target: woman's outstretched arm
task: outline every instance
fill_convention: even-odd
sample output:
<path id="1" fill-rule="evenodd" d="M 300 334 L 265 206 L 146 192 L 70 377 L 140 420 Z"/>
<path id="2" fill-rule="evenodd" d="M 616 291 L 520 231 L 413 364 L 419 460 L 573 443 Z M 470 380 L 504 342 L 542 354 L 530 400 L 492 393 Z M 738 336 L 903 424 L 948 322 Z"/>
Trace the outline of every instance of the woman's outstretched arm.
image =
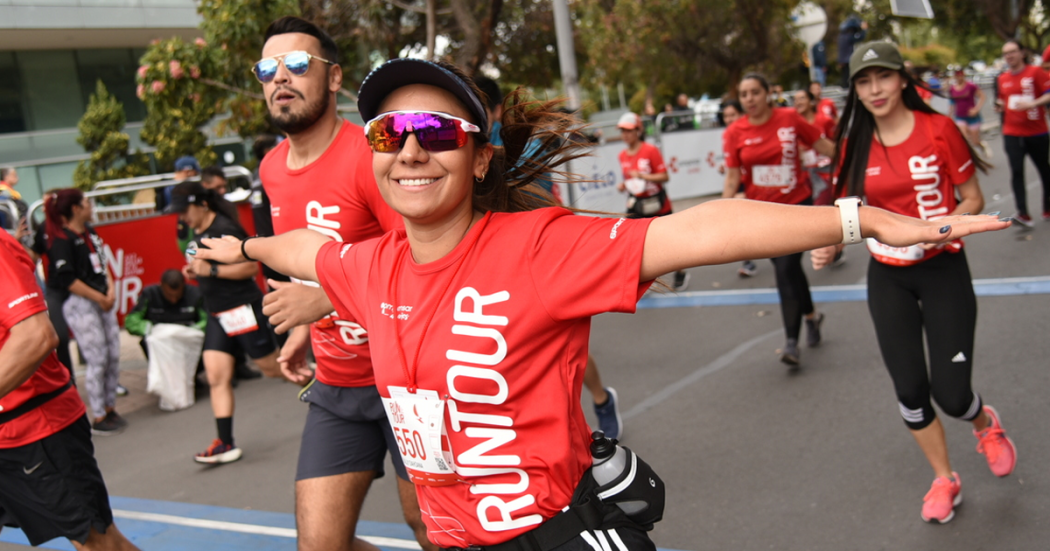
<path id="1" fill-rule="evenodd" d="M 244 252 L 253 260 L 259 261 L 279 272 L 302 280 L 317 281 L 315 262 L 319 250 L 330 238 L 312 230 L 298 229 L 274 237 L 258 238 L 250 238 L 244 244 Z M 195 254 L 197 258 L 230 264 L 248 261 L 242 254 L 242 241 L 236 237 L 226 236 L 219 239 L 203 239 L 202 243 L 209 248 L 196 250 Z"/>
<path id="2" fill-rule="evenodd" d="M 765 202 L 734 199 L 710 201 L 678 213 L 655 219 L 648 228 L 640 273 L 642 280 L 649 280 L 670 272 L 694 266 L 720 264 L 755 258 L 771 258 L 840 243 L 843 238 L 841 218 L 838 207 L 794 206 Z M 1011 224 L 988 215 L 947 217 L 930 222 L 916 218 L 897 215 L 878 208 L 861 206 L 859 210 L 859 224 L 863 237 L 874 237 L 883 243 L 894 246 L 907 246 L 919 243 L 942 243 L 974 233 L 1005 229 Z"/>

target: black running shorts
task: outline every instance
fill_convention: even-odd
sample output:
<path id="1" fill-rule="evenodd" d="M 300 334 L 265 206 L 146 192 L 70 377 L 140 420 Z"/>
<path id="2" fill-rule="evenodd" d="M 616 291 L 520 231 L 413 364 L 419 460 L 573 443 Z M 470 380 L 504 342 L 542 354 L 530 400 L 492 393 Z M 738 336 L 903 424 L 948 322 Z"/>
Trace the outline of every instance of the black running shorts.
<path id="1" fill-rule="evenodd" d="M 91 528 L 102 534 L 114 523 L 105 485 L 93 454 L 89 423 L 85 415 L 59 432 L 36 442 L 20 447 L 0 450 L 0 524 L 22 529 L 32 545 L 37 546 L 56 538 L 66 538 L 83 544 L 87 540 Z"/>
<path id="2" fill-rule="evenodd" d="M 309 409 L 302 437 L 297 469 L 296 480 L 338 475 L 352 472 L 375 471 L 377 479 L 385 475 L 384 458 L 389 449 L 398 477 L 408 481 L 408 476 L 402 461 L 378 391 L 375 386 L 359 387 L 336 387 L 315 380 L 299 394 L 302 400 L 309 403 Z"/>
<path id="3" fill-rule="evenodd" d="M 204 351 L 218 351 L 227 353 L 236 357 L 243 351 L 251 358 L 255 359 L 264 357 L 277 350 L 276 338 L 273 330 L 262 310 L 262 298 L 251 303 L 252 308 L 259 327 L 254 331 L 234 336 L 227 335 L 219 322 L 218 318 L 213 315 L 208 316 L 205 330 Z"/>

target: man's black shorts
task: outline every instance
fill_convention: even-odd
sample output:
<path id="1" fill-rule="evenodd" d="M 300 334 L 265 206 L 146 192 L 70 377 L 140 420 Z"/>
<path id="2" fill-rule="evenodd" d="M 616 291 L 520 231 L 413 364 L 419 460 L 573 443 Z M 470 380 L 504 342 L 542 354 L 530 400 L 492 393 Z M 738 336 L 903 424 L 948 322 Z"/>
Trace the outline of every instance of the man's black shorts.
<path id="1" fill-rule="evenodd" d="M 216 317 L 209 314 L 206 325 L 203 351 L 221 351 L 237 357 L 243 351 L 250 357 L 255 359 L 264 357 L 277 350 L 277 344 L 276 337 L 267 317 L 262 313 L 262 298 L 250 303 L 258 325 L 257 329 L 248 333 L 232 336 L 227 335 Z"/>
<path id="2" fill-rule="evenodd" d="M 87 539 L 91 528 L 103 534 L 114 522 L 105 485 L 93 454 L 89 423 L 85 415 L 59 432 L 36 442 L 20 447 L 0 450 L 0 524 L 21 528 L 32 545 L 36 546 L 56 538 L 66 538 L 83 544 Z"/>
<path id="3" fill-rule="evenodd" d="M 352 472 L 375 471 L 377 479 L 384 475 L 385 452 L 390 451 L 397 476 L 408 481 L 408 476 L 402 461 L 379 394 L 376 386 L 360 387 L 336 387 L 315 380 L 299 394 L 310 406 L 301 441 L 296 480 L 300 480 L 344 474 Z"/>

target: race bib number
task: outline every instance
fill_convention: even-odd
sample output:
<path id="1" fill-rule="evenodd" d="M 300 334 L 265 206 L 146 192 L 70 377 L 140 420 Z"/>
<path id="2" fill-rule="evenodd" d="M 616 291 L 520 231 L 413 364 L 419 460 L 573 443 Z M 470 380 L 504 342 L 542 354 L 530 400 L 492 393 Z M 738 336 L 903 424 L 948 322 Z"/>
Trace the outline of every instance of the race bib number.
<path id="1" fill-rule="evenodd" d="M 258 324 L 253 310 L 250 304 L 246 304 L 226 311 L 215 314 L 215 315 L 224 331 L 228 336 L 235 336 L 252 332 L 258 329 Z"/>
<path id="2" fill-rule="evenodd" d="M 890 265 L 901 266 L 909 266 L 921 262 L 925 257 L 927 251 L 918 245 L 914 245 L 906 247 L 895 247 L 883 244 L 872 238 L 868 238 L 866 241 L 867 246 L 872 255 L 880 262 Z"/>
<path id="3" fill-rule="evenodd" d="M 99 254 L 94 252 L 89 254 L 89 256 L 93 269 L 96 274 L 100 274 L 103 273 L 103 266 Z"/>
<path id="4" fill-rule="evenodd" d="M 1030 102 L 1034 101 L 1034 97 L 1032 95 L 1022 94 L 1016 94 L 1008 96 L 1008 110 L 1020 110 L 1017 106 L 1019 102 Z"/>
<path id="5" fill-rule="evenodd" d="M 429 486 L 445 486 L 459 483 L 444 427 L 444 415 L 445 403 L 435 391 L 419 390 L 415 393 L 410 393 L 403 387 L 389 386 L 390 398 L 383 398 L 384 408 L 396 440 L 401 457 L 411 480 L 414 484 Z"/>
<path id="6" fill-rule="evenodd" d="M 818 165 L 818 155 L 816 151 L 812 149 L 808 149 L 803 151 L 801 157 L 802 166 L 809 167 L 814 167 Z"/>
<path id="7" fill-rule="evenodd" d="M 752 181 L 753 185 L 763 187 L 790 187 L 796 185 L 796 179 L 794 167 L 789 165 L 757 165 L 752 168 Z"/>
<path id="8" fill-rule="evenodd" d="M 639 195 L 645 192 L 647 186 L 645 180 L 640 178 L 630 178 L 625 181 L 625 186 L 629 193 L 633 195 Z"/>

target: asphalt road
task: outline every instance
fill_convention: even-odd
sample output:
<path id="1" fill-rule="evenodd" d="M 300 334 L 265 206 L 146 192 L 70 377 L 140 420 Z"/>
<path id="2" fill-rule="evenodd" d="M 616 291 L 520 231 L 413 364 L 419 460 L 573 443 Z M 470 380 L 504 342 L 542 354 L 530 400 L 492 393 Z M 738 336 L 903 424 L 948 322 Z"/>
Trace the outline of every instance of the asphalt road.
<path id="1" fill-rule="evenodd" d="M 777 304 L 642 309 L 634 315 L 603 315 L 594 320 L 591 346 L 606 384 L 618 389 L 626 426 L 623 442 L 644 457 L 668 483 L 666 516 L 652 534 L 659 547 L 690 550 L 843 549 L 1045 549 L 1050 541 L 1050 442 L 1040 424 L 1050 418 L 1047 321 L 1050 293 L 980 297 L 973 386 L 999 413 L 1020 454 L 1016 473 L 999 480 L 988 471 L 967 423 L 944 418 L 953 466 L 961 474 L 964 500 L 952 522 L 943 526 L 924 524 L 918 515 L 933 473 L 901 421 L 890 380 L 883 366 L 865 302 L 847 299 L 817 304 L 827 316 L 821 347 L 802 350 L 802 369 L 793 374 L 777 361 L 776 350 L 784 342 Z M 274 381 L 247 381 L 237 389 L 236 436 L 246 455 L 241 462 L 216 468 L 201 467 L 190 459 L 213 439 L 214 425 L 206 399 L 180 413 L 164 413 L 139 388 L 144 364 L 129 359 L 123 381 L 133 381 L 132 396 L 120 399 L 131 426 L 123 435 L 95 439 L 97 457 L 113 496 L 286 514 L 293 513 L 293 478 L 305 406 L 295 400 L 296 388 Z M 1050 276 L 1050 221 L 1030 231 L 1010 230 L 968 239 L 966 250 L 975 280 Z M 738 279 L 735 265 L 693 269 L 690 292 L 773 288 L 773 266 L 760 260 L 760 274 L 748 280 Z M 394 525 L 402 523 L 392 475 L 374 483 L 361 518 Z M 868 259 L 864 248 L 850 247 L 847 264 L 835 270 L 807 271 L 813 286 L 847 286 L 864 282 Z M 1000 140 L 993 140 L 995 169 L 981 180 L 989 210 L 1014 211 Z M 1029 165 L 1030 209 L 1038 214 L 1038 179 Z M 135 508 L 135 501 L 123 501 L 121 509 Z M 0 542 L 0 550 L 23 548 Z"/>

